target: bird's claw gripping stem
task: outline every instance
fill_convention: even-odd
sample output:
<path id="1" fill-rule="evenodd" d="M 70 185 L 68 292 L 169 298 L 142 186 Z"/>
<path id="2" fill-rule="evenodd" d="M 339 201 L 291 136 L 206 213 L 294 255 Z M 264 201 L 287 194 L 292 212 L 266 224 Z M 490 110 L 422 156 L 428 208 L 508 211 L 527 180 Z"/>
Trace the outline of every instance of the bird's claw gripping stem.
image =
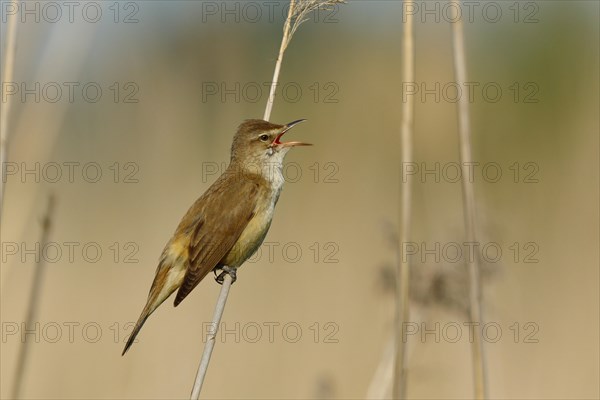
<path id="1" fill-rule="evenodd" d="M 236 272 L 237 270 L 238 269 L 227 266 L 222 266 L 224 267 L 218 268 L 213 271 L 215 275 L 215 281 L 220 284 L 222 285 L 224 281 L 225 277 L 226 274 L 230 275 L 232 279 L 232 285 L 237 280 L 237 276 Z M 218 274 L 217 276 L 217 271 L 222 271 Z"/>

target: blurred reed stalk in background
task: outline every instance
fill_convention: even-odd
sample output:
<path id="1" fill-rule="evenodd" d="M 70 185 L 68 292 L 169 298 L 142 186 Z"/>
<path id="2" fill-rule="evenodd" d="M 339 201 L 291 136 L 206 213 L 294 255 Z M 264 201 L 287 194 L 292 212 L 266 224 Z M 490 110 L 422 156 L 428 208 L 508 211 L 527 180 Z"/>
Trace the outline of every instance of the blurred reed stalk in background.
<path id="1" fill-rule="evenodd" d="M 399 228 L 397 255 L 397 273 L 396 308 L 395 361 L 393 388 L 393 399 L 406 399 L 407 351 L 407 343 L 403 338 L 403 327 L 410 318 L 410 266 L 409 259 L 402 253 L 403 243 L 410 242 L 411 232 L 411 199 L 412 195 L 411 178 L 404 183 L 400 183 L 400 204 L 398 230 Z M 400 133 L 401 153 L 400 168 L 402 171 L 402 164 L 411 163 L 413 158 L 413 142 L 414 96 L 409 96 L 402 104 L 402 119 Z M 402 82 L 414 82 L 414 71 L 415 57 L 413 13 L 406 13 L 403 28 L 402 54 L 403 62 Z"/>
<path id="2" fill-rule="evenodd" d="M 47 245 L 51 227 L 55 225 L 55 197 L 52 193 L 48 198 L 42 222 L 42 227 L 35 267 L 33 271 L 32 283 L 28 301 L 24 323 L 27 328 L 35 324 L 40 306 L 40 298 L 45 276 L 45 269 L 43 251 Z M 64 119 L 70 107 L 69 103 L 64 103 L 35 115 L 44 122 L 44 134 L 39 138 L 37 147 L 29 149 L 29 153 L 33 158 L 42 159 L 48 156 L 52 148 L 52 144 L 60 135 L 63 127 Z M 4 175 L 4 167 L 8 157 L 8 149 L 22 123 L 29 115 L 27 105 L 21 104 L 24 110 L 19 115 L 19 120 L 15 119 L 10 96 L 4 101 L 0 102 L 0 167 Z M 16 61 L 18 13 L 7 13 L 6 39 L 2 61 L 2 82 L 9 82 L 13 80 L 14 69 Z M 65 64 L 61 58 L 56 58 L 54 53 L 46 52 L 39 64 L 44 67 L 39 67 L 33 81 L 41 82 L 47 74 L 57 73 L 57 71 L 75 73 L 80 72 L 82 63 L 85 58 L 85 52 L 79 51 L 74 51 L 74 56 L 69 59 L 69 63 Z M 30 341 L 23 341 L 17 355 L 16 367 L 11 390 L 12 398 L 20 398 L 23 387 L 23 380 L 29 366 L 28 359 L 30 348 Z M 51 48 L 60 40 L 59 29 L 55 26 L 49 30 L 49 34 L 46 38 L 46 47 Z M 92 34 L 79 37 L 76 47 L 83 49 L 88 49 Z M 6 191 L 4 179 L 0 179 L 0 220 L 2 220 L 4 197 Z M 0 282 L 1 286 L 0 291 L 4 293 L 7 280 L 6 276 L 8 264 L 2 266 L 0 273 L 4 275 Z M 25 25 L 21 25 L 19 37 L 25 38 L 24 31 Z M 23 232 L 30 226 L 24 221 Z M 26 202 L 22 202 L 18 206 L 25 207 Z"/>
<path id="3" fill-rule="evenodd" d="M 284 23 L 283 36 L 277 58 L 269 95 L 263 119 L 268 121 L 271 114 L 283 58 L 285 51 L 298 27 L 307 20 L 306 17 L 312 12 L 321 9 L 327 9 L 336 4 L 344 3 L 344 0 L 291 0 L 287 16 Z M 227 299 L 232 282 L 231 276 L 226 273 L 217 302 L 214 313 L 210 331 L 208 333 L 206 342 L 191 394 L 191 400 L 199 399 L 202 386 L 205 378 L 216 339 L 216 337 Z"/>
<path id="4" fill-rule="evenodd" d="M 0 171 L 2 174 L 2 179 L 0 179 L 0 227 L 1 227 L 4 199 L 5 186 L 4 169 L 7 161 L 9 138 L 8 132 L 11 101 L 9 96 L 7 99 L 0 102 Z M 7 19 L 6 34 L 5 38 L 2 71 L 2 83 L 8 82 L 12 82 L 15 60 L 17 28 L 17 13 L 9 13 Z"/>
<path id="5" fill-rule="evenodd" d="M 40 302 L 40 296 L 46 262 L 44 257 L 38 257 L 36 264 L 32 286 L 29 296 L 25 326 L 29 328 L 35 325 Z M 17 359 L 16 370 L 13 382 L 12 395 L 12 399 L 20 399 L 24 373 L 26 369 L 30 345 L 30 341 L 27 340 L 26 334 L 23 342 L 22 340 Z M 49 196 L 46 211 L 42 221 L 42 228 L 40 240 L 40 248 L 44 248 L 48 245 L 50 232 L 54 218 L 55 202 L 54 195 Z"/>
<path id="6" fill-rule="evenodd" d="M 471 136 L 469 105 L 467 96 L 460 96 L 458 103 L 458 121 L 460 156 L 463 177 L 469 176 L 468 166 L 472 165 Z M 469 279 L 469 308 L 470 322 L 481 326 L 482 316 L 481 283 L 479 258 L 470 256 L 467 262 Z M 464 44 L 464 35 L 462 19 L 451 22 L 452 32 L 452 45 L 455 77 L 457 86 L 463 87 L 467 81 L 466 60 Z M 475 335 L 472 344 L 472 360 L 474 377 L 475 395 L 476 399 L 487 399 L 487 393 L 486 370 L 485 357 L 481 335 Z M 475 243 L 478 236 L 476 230 L 476 214 L 473 181 L 462 178 L 463 210 L 467 242 Z M 457 9 L 461 7 L 460 0 L 449 0 Z"/>

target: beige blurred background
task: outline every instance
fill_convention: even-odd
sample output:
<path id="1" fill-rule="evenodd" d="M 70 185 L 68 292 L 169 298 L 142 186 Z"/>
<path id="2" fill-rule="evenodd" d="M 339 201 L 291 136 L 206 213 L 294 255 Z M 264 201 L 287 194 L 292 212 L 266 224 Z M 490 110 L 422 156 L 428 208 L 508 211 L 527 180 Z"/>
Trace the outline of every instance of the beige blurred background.
<path id="1" fill-rule="evenodd" d="M 208 278 L 176 309 L 169 300 L 149 319 L 129 354 L 121 358 L 123 344 L 145 301 L 161 251 L 186 209 L 216 178 L 213 168 L 227 162 L 233 131 L 244 118 L 262 118 L 281 34 L 284 3 L 269 5 L 263 2 L 136 1 L 98 3 L 103 16 L 96 23 L 86 21 L 82 14 L 85 3 L 78 3 L 72 24 L 65 8 L 59 21 L 49 22 L 56 14 L 39 3 L 39 23 L 30 16 L 20 25 L 14 82 L 40 83 L 39 97 L 12 95 L 10 162 L 20 170 L 8 176 L 2 224 L 0 397 L 9 399 L 36 260 L 29 250 L 39 241 L 48 194 L 54 193 L 56 206 L 47 257 L 36 325 L 33 330 L 21 397 L 35 399 L 188 398 L 203 346 L 203 324 L 210 320 L 220 286 Z M 288 49 L 282 66 L 281 83 L 271 120 L 279 123 L 308 118 L 291 136 L 316 144 L 288 154 L 287 181 L 262 252 L 240 270 L 224 313 L 226 335 L 218 340 L 204 388 L 203 398 L 236 399 L 259 398 L 285 399 L 390 397 L 389 390 L 375 371 L 385 370 L 394 314 L 393 271 L 397 255 L 392 240 L 396 231 L 401 183 L 399 130 L 403 97 L 401 40 L 403 9 L 398 1 L 351 1 L 333 13 L 323 11 L 300 27 Z M 503 331 L 485 344 L 491 398 L 599 398 L 598 149 L 599 5 L 590 1 L 537 1 L 533 2 L 478 2 L 465 26 L 469 81 L 478 84 L 472 104 L 473 158 L 482 165 L 496 162 L 504 172 L 498 182 L 487 182 L 476 168 L 475 185 L 481 244 L 494 243 L 503 250 L 500 261 L 484 263 L 484 320 Z M 409 337 L 408 394 L 410 398 L 469 398 L 472 394 L 472 373 L 464 307 L 466 287 L 463 261 L 451 263 L 415 255 L 412 319 L 439 334 Z M 446 2 L 418 2 L 416 33 L 416 81 L 430 89 L 440 84 L 439 98 L 416 95 L 415 160 L 428 167 L 458 162 L 456 105 L 442 88 L 454 80 Z M 413 241 L 431 247 L 464 241 L 460 184 L 442 174 L 438 183 L 432 175 L 414 178 Z M 480 89 L 487 84 L 503 90 L 496 102 L 484 97 Z M 53 103 L 54 93 L 50 82 L 63 88 L 62 98 Z M 78 82 L 71 102 L 65 82 Z M 462 327 L 462 337 L 453 343 L 452 326 Z M 98 85 L 103 91 L 97 102 L 88 101 Z M 52 183 L 56 164 L 61 166 L 62 178 Z M 70 183 L 67 163 L 78 163 Z M 39 173 L 20 175 L 39 163 Z M 103 175 L 92 184 L 97 166 Z"/>

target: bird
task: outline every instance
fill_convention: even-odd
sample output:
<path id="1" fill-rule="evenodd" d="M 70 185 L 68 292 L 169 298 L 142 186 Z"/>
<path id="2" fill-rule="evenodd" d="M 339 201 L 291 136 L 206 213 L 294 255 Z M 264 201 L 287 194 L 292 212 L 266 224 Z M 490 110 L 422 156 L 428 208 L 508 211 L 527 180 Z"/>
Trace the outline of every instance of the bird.
<path id="1" fill-rule="evenodd" d="M 173 292 L 177 291 L 173 306 L 178 306 L 201 281 L 213 270 L 217 282 L 222 284 L 226 273 L 232 277 L 232 284 L 237 278 L 236 271 L 261 245 L 270 227 L 275 207 L 278 201 L 285 180 L 283 174 L 283 160 L 292 147 L 307 146 L 312 144 L 296 141 L 283 142 L 281 137 L 294 126 L 307 120 L 301 119 L 282 125 L 258 119 L 247 119 L 240 124 L 233 138 L 230 162 L 227 168 L 216 180 L 192 205 L 185 214 L 162 252 L 148 296 L 146 303 L 126 343 L 122 356 L 128 351 L 147 319 Z"/>

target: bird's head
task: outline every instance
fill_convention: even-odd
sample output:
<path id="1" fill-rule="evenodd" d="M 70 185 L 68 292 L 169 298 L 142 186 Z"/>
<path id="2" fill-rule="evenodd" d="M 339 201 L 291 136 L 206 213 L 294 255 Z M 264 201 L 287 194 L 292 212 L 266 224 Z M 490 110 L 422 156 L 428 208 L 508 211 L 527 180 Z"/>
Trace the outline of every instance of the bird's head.
<path id="1" fill-rule="evenodd" d="M 305 121 L 304 119 L 294 121 L 285 125 L 274 124 L 263 120 L 251 119 L 243 122 L 238 128 L 237 132 L 234 136 L 231 153 L 231 161 L 244 169 L 250 169 L 267 165 L 282 165 L 284 157 L 291 148 L 297 146 L 306 146 L 311 144 L 297 141 L 292 141 L 286 142 L 282 141 L 282 136 L 295 125 Z"/>

